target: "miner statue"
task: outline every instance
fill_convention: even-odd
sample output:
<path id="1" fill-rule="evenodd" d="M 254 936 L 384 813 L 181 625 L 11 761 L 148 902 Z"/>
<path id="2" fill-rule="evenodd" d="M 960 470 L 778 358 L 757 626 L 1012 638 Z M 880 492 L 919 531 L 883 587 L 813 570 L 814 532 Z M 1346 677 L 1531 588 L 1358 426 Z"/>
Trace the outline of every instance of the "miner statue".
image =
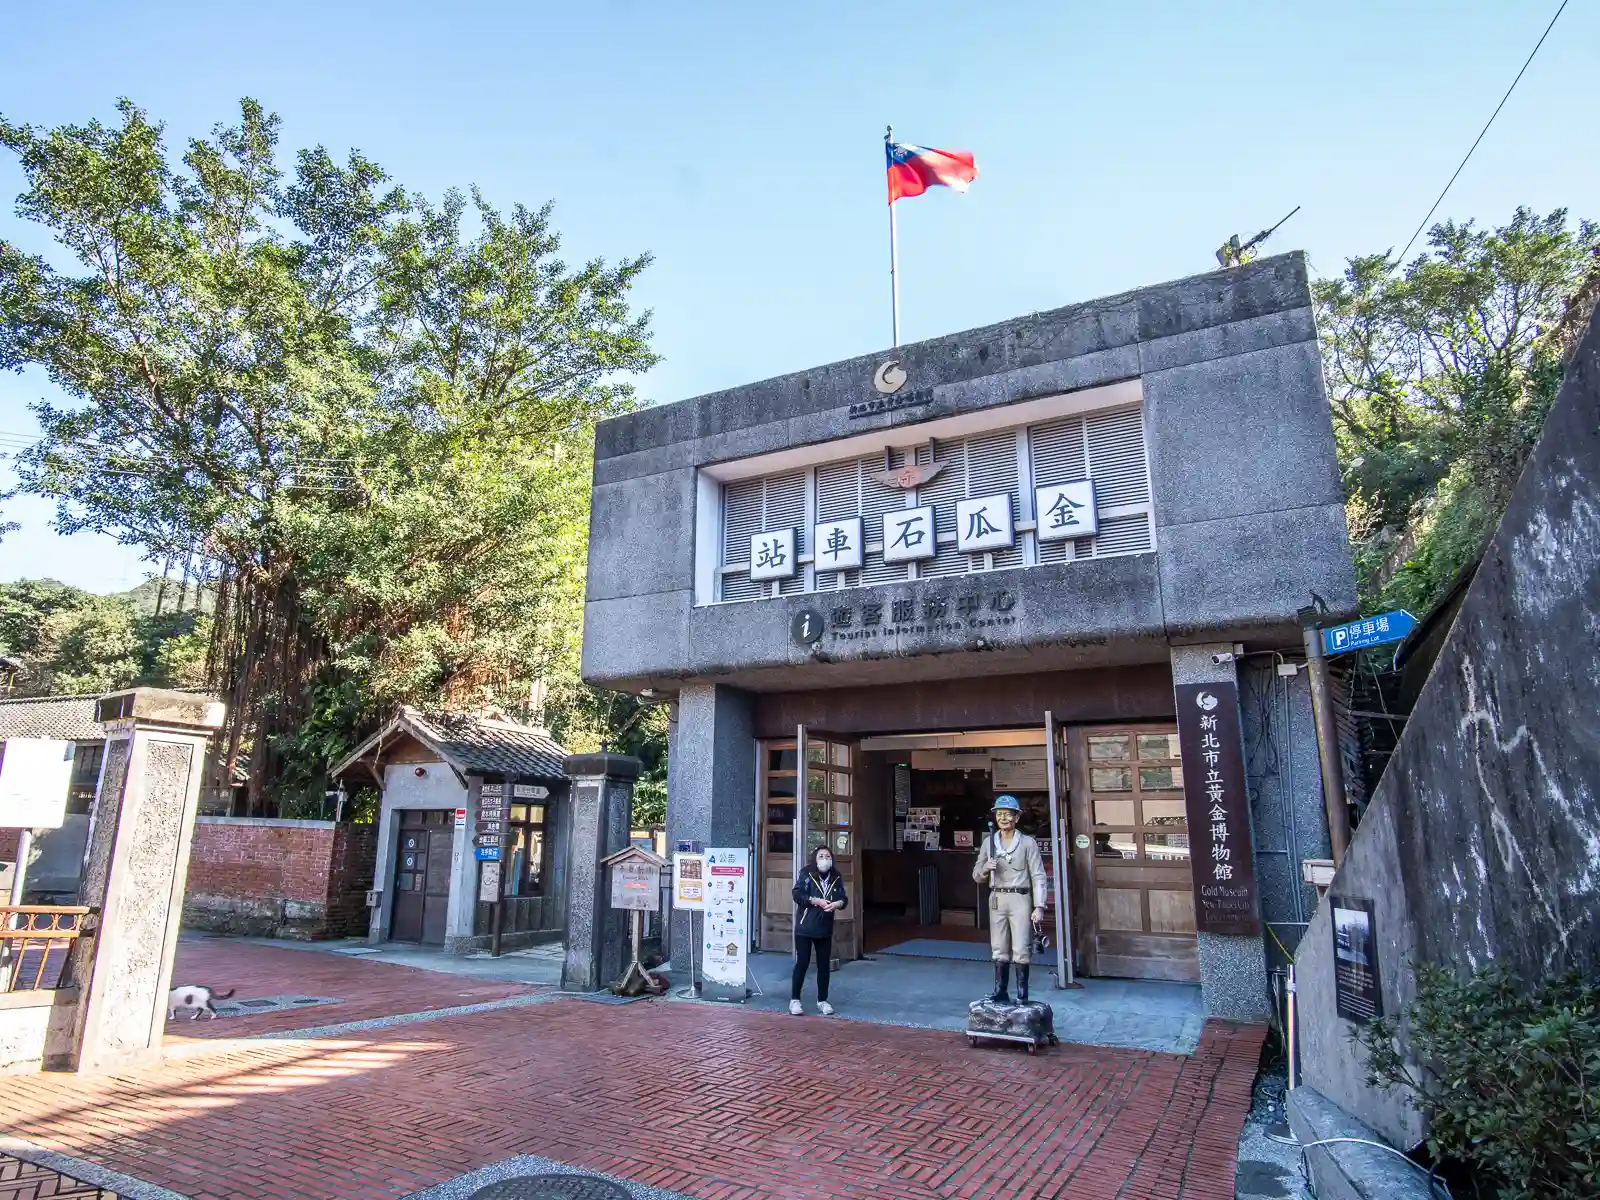
<path id="1" fill-rule="evenodd" d="M 994 962 L 995 986 L 990 996 L 969 1006 L 968 1036 L 974 1040 L 993 1038 L 1027 1043 L 1031 1054 L 1037 1046 L 1055 1042 L 1052 1009 L 1046 1004 L 1030 1001 L 1030 966 L 1035 926 L 1044 920 L 1049 888 L 1038 842 L 1018 828 L 1022 807 L 1013 795 L 1000 795 L 993 809 L 994 826 L 981 844 L 973 874 L 974 880 L 988 885 L 991 953 Z M 1014 1003 L 1009 991 L 1013 965 L 1016 970 L 1017 999 Z"/>

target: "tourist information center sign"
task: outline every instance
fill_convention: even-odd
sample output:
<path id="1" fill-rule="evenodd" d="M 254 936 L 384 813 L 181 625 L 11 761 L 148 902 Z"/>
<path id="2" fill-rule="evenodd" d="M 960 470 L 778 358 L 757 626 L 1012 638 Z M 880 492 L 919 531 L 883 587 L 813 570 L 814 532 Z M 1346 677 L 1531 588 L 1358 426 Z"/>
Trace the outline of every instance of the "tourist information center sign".
<path id="1" fill-rule="evenodd" d="M 745 848 L 711 848 L 706 851 L 706 902 L 702 956 L 704 979 L 735 989 L 746 985 L 749 932 L 749 851 Z"/>
<path id="2" fill-rule="evenodd" d="M 1260 923 L 1236 684 L 1229 682 L 1177 685 L 1177 716 L 1195 896 L 1196 927 L 1199 932 L 1240 935 L 1259 935 Z"/>

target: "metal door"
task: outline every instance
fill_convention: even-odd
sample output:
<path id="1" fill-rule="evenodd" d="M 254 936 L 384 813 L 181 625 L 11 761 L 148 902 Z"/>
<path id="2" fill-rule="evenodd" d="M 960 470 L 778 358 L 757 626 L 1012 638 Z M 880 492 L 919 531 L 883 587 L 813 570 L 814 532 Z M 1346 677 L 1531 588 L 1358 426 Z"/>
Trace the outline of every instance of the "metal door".
<path id="1" fill-rule="evenodd" d="M 1080 953 L 1085 974 L 1137 978 L 1197 981 L 1199 977 L 1190 850 L 1177 732 L 1174 725 L 1073 728 L 1071 742 L 1078 786 L 1072 794 L 1073 828 L 1091 835 L 1091 846 L 1076 853 L 1080 883 Z"/>
<path id="2" fill-rule="evenodd" d="M 446 929 L 454 835 L 449 811 L 402 811 L 393 882 L 394 896 L 390 924 L 390 939 L 443 945 Z"/>

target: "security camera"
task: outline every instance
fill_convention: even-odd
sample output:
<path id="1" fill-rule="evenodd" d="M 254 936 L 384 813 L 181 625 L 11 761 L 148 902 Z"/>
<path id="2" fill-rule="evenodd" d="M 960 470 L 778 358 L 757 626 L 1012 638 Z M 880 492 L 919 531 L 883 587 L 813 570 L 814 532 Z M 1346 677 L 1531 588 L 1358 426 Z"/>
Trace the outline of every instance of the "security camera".
<path id="1" fill-rule="evenodd" d="M 1235 655 L 1232 651 L 1216 652 L 1211 655 L 1211 661 L 1218 666 L 1235 662 Z"/>

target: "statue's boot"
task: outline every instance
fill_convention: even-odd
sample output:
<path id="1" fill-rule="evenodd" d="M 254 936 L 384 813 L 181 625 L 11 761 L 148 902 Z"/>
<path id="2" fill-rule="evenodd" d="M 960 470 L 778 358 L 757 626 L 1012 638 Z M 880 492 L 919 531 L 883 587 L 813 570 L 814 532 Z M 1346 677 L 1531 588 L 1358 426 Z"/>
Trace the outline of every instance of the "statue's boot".
<path id="1" fill-rule="evenodd" d="M 1010 963 L 1001 961 L 994 964 L 995 972 L 995 989 L 989 998 L 989 1002 L 1008 1004 L 1012 1003 L 1009 993 Z"/>
<path id="2" fill-rule="evenodd" d="M 1030 964 L 1018 964 L 1016 968 L 1017 976 L 1017 994 L 1018 1002 L 1025 1004 L 1029 1002 L 1029 986 Z"/>

